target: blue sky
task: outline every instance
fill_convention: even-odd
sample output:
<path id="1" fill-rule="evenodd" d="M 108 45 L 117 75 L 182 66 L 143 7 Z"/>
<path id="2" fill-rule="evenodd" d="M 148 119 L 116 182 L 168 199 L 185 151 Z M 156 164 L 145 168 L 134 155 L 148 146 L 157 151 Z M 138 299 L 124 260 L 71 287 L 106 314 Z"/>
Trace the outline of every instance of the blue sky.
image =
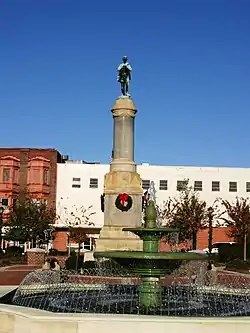
<path id="1" fill-rule="evenodd" d="M 116 78 L 116 69 L 123 55 L 127 55 L 133 67 L 131 90 L 132 97 L 139 111 L 136 120 L 136 162 L 165 165 L 202 165 L 250 167 L 249 143 L 250 139 L 250 4 L 249 0 L 129 0 L 125 1 L 105 0 L 0 0 L 0 84 L 1 136 L 0 147 L 54 147 L 64 154 L 69 154 L 71 158 L 109 163 L 112 147 L 112 118 L 110 109 L 120 93 Z"/>

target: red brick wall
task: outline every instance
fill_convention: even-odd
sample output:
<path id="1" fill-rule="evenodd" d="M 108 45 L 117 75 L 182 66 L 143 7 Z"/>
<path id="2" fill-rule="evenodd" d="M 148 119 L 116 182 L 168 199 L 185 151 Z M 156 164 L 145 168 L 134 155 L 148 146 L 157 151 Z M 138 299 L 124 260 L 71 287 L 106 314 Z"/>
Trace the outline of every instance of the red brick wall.
<path id="1" fill-rule="evenodd" d="M 45 260 L 45 252 L 34 252 L 28 251 L 27 254 L 27 261 L 28 265 L 33 265 L 42 266 L 44 264 Z"/>
<path id="2" fill-rule="evenodd" d="M 219 227 L 217 228 L 213 228 L 213 243 L 218 242 L 224 242 L 233 241 L 233 239 L 229 238 L 227 234 L 228 234 L 229 230 L 228 228 Z M 199 232 L 198 239 L 198 248 L 200 249 L 207 248 L 208 246 L 208 231 L 207 229 Z"/>
<path id="3" fill-rule="evenodd" d="M 228 237 L 227 234 L 229 230 L 228 229 L 228 228 L 219 227 L 217 228 L 213 228 L 213 243 L 218 242 L 223 242 L 234 241 Z M 198 234 L 197 245 L 197 249 L 203 249 L 208 247 L 208 229 L 207 229 L 200 231 Z M 163 240 L 160 245 L 160 251 L 165 251 L 169 250 L 169 246 Z M 185 244 L 187 245 L 183 245 L 183 247 L 190 247 L 190 244 Z"/>
<path id="4" fill-rule="evenodd" d="M 67 242 L 68 238 L 67 233 L 66 231 L 57 231 L 55 236 L 55 240 L 52 242 L 54 243 L 53 247 L 59 251 L 67 251 Z"/>
<path id="5" fill-rule="evenodd" d="M 45 252 L 36 252 L 28 251 L 27 254 L 27 264 L 30 266 L 36 266 L 42 267 L 45 262 L 46 259 L 57 259 L 58 262 L 61 267 L 65 267 L 65 263 L 68 258 L 68 256 L 50 256 L 45 254 Z"/>
<path id="6" fill-rule="evenodd" d="M 49 194 L 45 194 L 41 193 L 32 195 L 34 197 L 39 197 L 39 199 L 46 199 L 50 207 L 56 208 L 56 195 L 57 173 L 57 162 L 61 160 L 61 155 L 57 150 L 53 149 L 46 149 L 24 148 L 0 148 L 0 158 L 7 156 L 12 156 L 20 160 L 19 183 L 20 184 L 19 189 L 20 192 L 24 190 L 27 185 L 27 181 L 28 163 L 30 159 L 37 157 L 41 157 L 50 160 Z M 7 197 L 12 198 L 16 196 L 16 193 L 7 193 L 1 192 L 0 197 Z M 0 179 L 0 183 L 3 181 Z"/>

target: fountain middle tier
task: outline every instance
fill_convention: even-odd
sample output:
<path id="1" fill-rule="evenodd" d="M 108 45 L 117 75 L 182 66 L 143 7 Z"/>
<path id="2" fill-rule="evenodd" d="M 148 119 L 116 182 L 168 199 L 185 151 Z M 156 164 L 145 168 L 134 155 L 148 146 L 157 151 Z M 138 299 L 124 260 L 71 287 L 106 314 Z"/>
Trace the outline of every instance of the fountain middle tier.
<path id="1" fill-rule="evenodd" d="M 183 261 L 188 260 L 198 260 L 200 261 L 206 259 L 206 256 L 198 253 L 186 252 L 188 253 L 178 252 L 156 252 L 134 251 L 104 251 L 102 252 L 95 252 L 94 254 L 95 258 L 105 258 L 112 259 L 120 265 L 128 269 L 135 274 L 142 276 L 146 276 L 157 277 L 164 276 L 171 273 L 180 266 Z"/>

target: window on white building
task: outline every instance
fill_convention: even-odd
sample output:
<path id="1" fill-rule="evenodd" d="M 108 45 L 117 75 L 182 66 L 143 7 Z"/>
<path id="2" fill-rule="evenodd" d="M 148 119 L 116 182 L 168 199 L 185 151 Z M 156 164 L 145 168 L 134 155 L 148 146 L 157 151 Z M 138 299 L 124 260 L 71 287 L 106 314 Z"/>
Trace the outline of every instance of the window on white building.
<path id="1" fill-rule="evenodd" d="M 159 190 L 168 190 L 168 181 L 166 180 L 160 180 L 159 186 Z"/>
<path id="2" fill-rule="evenodd" d="M 230 181 L 229 184 L 229 192 L 237 192 L 237 182 L 233 181 Z"/>
<path id="3" fill-rule="evenodd" d="M 80 185 L 81 179 L 82 178 L 74 177 L 73 176 L 72 181 L 73 181 L 72 188 L 81 188 L 81 183 Z"/>
<path id="4" fill-rule="evenodd" d="M 202 191 L 202 181 L 194 181 L 194 191 Z"/>
<path id="5" fill-rule="evenodd" d="M 79 184 L 72 184 L 72 188 L 81 188 L 81 185 Z"/>
<path id="6" fill-rule="evenodd" d="M 89 187 L 92 188 L 98 188 L 98 178 L 90 178 Z"/>
<path id="7" fill-rule="evenodd" d="M 150 180 L 142 180 L 142 187 L 144 190 L 148 190 L 150 186 Z"/>
<path id="8" fill-rule="evenodd" d="M 212 181 L 212 191 L 220 191 L 220 182 L 218 181 Z"/>
<path id="9" fill-rule="evenodd" d="M 246 182 L 246 192 L 250 192 L 250 182 Z"/>
<path id="10" fill-rule="evenodd" d="M 178 180 L 177 183 L 177 191 L 181 191 L 185 190 L 186 186 L 188 185 L 188 181 L 184 180 Z"/>
<path id="11" fill-rule="evenodd" d="M 89 250 L 89 251 L 93 250 L 93 242 L 92 238 L 88 238 L 83 244 L 83 249 L 85 250 Z"/>

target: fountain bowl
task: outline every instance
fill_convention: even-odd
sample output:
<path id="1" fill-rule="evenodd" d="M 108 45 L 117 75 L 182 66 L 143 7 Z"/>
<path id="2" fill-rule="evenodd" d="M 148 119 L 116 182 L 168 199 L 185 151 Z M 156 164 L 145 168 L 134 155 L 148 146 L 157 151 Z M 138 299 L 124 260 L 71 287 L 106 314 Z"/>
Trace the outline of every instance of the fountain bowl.
<path id="1" fill-rule="evenodd" d="M 199 253 L 195 253 L 189 252 L 185 253 L 181 252 L 155 252 L 133 251 L 99 251 L 94 253 L 95 258 L 105 258 L 113 260 L 123 267 L 130 270 L 132 273 L 137 274 L 141 276 L 163 276 L 171 273 L 178 268 L 182 264 L 184 260 L 204 260 L 207 256 Z"/>

